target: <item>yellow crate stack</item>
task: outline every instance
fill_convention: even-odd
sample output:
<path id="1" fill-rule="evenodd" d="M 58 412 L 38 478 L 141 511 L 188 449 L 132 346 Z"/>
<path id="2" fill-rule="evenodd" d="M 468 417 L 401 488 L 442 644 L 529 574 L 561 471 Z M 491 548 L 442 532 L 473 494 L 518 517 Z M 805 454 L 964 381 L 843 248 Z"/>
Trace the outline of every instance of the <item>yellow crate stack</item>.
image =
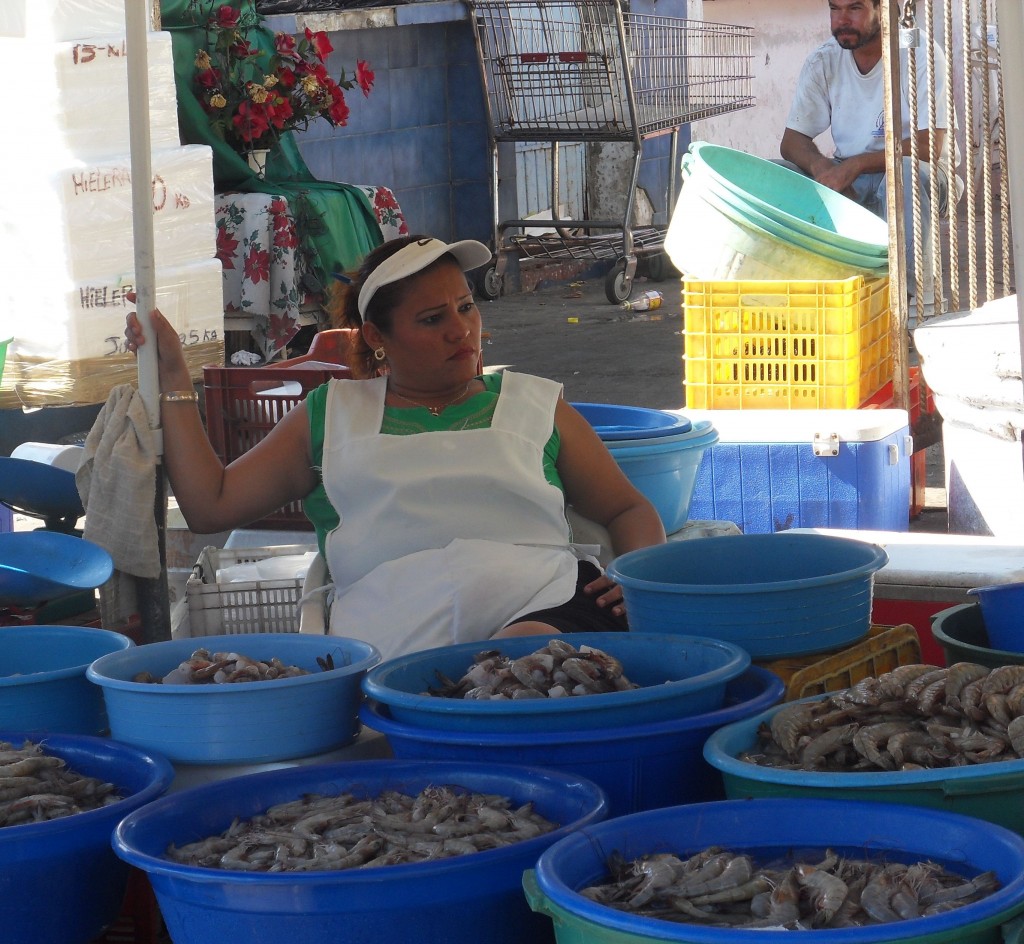
<path id="1" fill-rule="evenodd" d="M 860 275 L 841 280 L 815 281 L 810 280 L 710 281 L 684 277 L 682 281 L 686 407 L 697 409 L 856 409 L 891 380 L 889 278 L 867 278 Z"/>

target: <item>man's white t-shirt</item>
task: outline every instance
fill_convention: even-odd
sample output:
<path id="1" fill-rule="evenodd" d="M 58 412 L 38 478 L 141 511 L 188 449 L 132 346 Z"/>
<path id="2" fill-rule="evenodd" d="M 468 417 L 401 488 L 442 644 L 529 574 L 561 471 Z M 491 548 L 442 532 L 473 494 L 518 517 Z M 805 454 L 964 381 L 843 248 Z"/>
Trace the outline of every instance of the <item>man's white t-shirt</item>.
<path id="1" fill-rule="evenodd" d="M 863 153 L 884 150 L 884 110 L 883 59 L 866 74 L 861 74 L 854 59 L 853 52 L 842 48 L 832 37 L 808 56 L 801 71 L 787 122 L 788 128 L 813 138 L 829 129 L 835 145 L 834 157 L 841 159 Z M 935 98 L 937 112 L 936 128 L 946 128 L 947 63 L 941 47 L 933 42 Z M 928 86 L 926 74 L 925 48 L 920 48 L 917 57 L 917 123 L 919 129 L 928 129 Z M 910 137 L 908 105 L 910 84 L 906 50 L 900 50 L 902 99 L 901 108 L 903 126 L 901 140 Z M 945 135 L 941 160 L 945 160 L 950 135 Z"/>

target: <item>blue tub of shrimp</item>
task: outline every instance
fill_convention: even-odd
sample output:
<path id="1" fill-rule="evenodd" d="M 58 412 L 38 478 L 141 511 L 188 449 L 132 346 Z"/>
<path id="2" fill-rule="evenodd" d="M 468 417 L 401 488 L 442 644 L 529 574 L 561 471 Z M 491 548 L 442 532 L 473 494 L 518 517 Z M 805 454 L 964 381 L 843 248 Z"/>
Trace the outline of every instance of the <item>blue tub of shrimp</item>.
<path id="1" fill-rule="evenodd" d="M 339 944 L 475 942 L 490 944 L 544 944 L 554 941 L 547 922 L 529 910 L 520 888 L 523 871 L 533 865 L 542 851 L 575 829 L 607 817 L 607 800 L 601 788 L 585 779 L 550 770 L 488 763 L 427 763 L 392 760 L 373 760 L 296 767 L 237 777 L 172 794 L 137 811 L 118 825 L 113 842 L 118 856 L 147 873 L 174 944 Z M 420 861 L 321 871 L 238 871 L 190 865 L 171 860 L 164 854 L 170 842 L 180 846 L 221 833 L 237 818 L 245 821 L 273 806 L 313 795 L 334 796 L 346 792 L 358 799 L 374 800 L 389 790 L 414 795 L 428 787 L 441 785 L 506 798 L 513 812 L 527 803 L 557 828 L 484 851 Z"/>
<path id="2" fill-rule="evenodd" d="M 977 901 L 946 912 L 862 927 L 801 929 L 793 939 L 804 944 L 996 944 L 1018 939 L 1011 930 L 1024 912 L 1024 838 L 1001 827 L 961 815 L 887 804 L 805 799 L 760 799 L 679 806 L 620 817 L 577 830 L 542 853 L 535 868 L 524 875 L 524 887 L 532 909 L 551 918 L 558 944 L 756 944 L 766 941 L 766 930 L 704 926 L 635 915 L 584 897 L 579 890 L 607 879 L 609 858 L 614 854 L 630 861 L 657 853 L 671 853 L 683 859 L 713 846 L 750 855 L 760 865 L 781 860 L 822 861 L 829 850 L 845 857 L 903 862 L 932 860 L 969 882 L 992 870 L 999 888 Z"/>
<path id="3" fill-rule="evenodd" d="M 384 734 L 394 755 L 401 759 L 521 764 L 557 770 L 593 781 L 607 792 L 612 815 L 616 816 L 653 808 L 725 798 L 721 775 L 702 759 L 703 746 L 709 735 L 721 726 L 762 711 L 782 698 L 784 686 L 777 674 L 752 665 L 744 673 L 727 684 L 724 706 L 706 713 L 655 722 L 622 724 L 584 730 L 546 730 L 528 727 L 517 731 L 461 731 L 419 726 L 393 719 L 387 706 L 368 701 L 363 704 L 359 714 L 365 725 Z"/>

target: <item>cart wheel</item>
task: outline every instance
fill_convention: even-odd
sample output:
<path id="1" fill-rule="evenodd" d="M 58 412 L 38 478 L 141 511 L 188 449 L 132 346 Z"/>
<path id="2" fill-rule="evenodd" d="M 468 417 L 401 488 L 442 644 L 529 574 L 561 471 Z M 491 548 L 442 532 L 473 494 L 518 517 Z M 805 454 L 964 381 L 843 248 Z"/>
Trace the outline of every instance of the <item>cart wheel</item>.
<path id="1" fill-rule="evenodd" d="M 605 284 L 605 290 L 608 301 L 614 304 L 618 304 L 628 299 L 632 289 L 633 279 L 626 276 L 626 268 L 627 264 L 625 259 L 620 259 L 606 275 Z"/>
<path id="2" fill-rule="evenodd" d="M 653 281 L 661 282 L 673 276 L 677 271 L 665 252 L 660 252 L 651 255 L 647 259 L 646 271 L 647 277 Z"/>
<path id="3" fill-rule="evenodd" d="M 476 286 L 479 293 L 485 300 L 495 300 L 500 296 L 503 278 L 496 273 L 496 265 L 492 264 L 485 269 L 478 277 Z"/>

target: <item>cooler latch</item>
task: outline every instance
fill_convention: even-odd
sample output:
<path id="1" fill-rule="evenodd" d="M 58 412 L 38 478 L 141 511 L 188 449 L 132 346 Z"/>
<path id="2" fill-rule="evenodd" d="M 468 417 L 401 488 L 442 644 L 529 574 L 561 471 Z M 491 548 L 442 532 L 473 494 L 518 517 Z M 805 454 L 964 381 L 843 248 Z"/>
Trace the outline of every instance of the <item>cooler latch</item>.
<path id="1" fill-rule="evenodd" d="M 838 433 L 815 433 L 812 440 L 812 448 L 813 454 L 817 457 L 830 457 L 838 456 L 840 445 L 840 438 Z"/>

